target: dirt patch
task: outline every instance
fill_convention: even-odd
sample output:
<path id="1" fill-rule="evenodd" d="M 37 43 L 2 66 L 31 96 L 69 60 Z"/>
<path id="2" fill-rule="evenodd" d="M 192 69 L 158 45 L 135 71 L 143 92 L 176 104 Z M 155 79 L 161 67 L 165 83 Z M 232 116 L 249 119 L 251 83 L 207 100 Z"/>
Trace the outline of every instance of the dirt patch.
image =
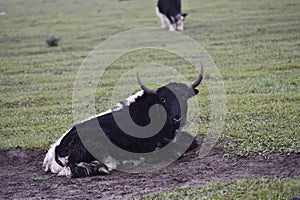
<path id="1" fill-rule="evenodd" d="M 0 199 L 22 199 L 26 198 L 35 199 L 94 199 L 98 198 L 109 199 L 128 198 L 152 192 L 157 192 L 186 185 L 195 186 L 214 181 L 221 180 L 228 180 L 241 178 L 260 177 L 289 177 L 300 176 L 300 154 L 283 155 L 271 154 L 267 160 L 261 157 L 244 158 L 240 157 L 228 158 L 223 158 L 223 151 L 216 149 L 212 150 L 209 155 L 202 159 L 197 156 L 197 150 L 190 152 L 184 157 L 165 168 L 158 171 L 136 174 L 131 174 L 118 171 L 111 172 L 111 175 L 72 179 L 53 176 L 42 171 L 42 162 L 46 151 L 39 149 L 15 149 L 17 150 L 0 151 L 0 179 L 1 183 L 0 194 Z"/>

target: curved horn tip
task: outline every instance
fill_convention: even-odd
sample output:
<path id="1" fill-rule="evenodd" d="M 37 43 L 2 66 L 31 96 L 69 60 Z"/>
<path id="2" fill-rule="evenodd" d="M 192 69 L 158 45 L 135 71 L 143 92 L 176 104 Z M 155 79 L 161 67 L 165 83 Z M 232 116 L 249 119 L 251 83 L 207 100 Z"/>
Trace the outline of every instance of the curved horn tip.
<path id="1" fill-rule="evenodd" d="M 153 89 L 146 86 L 141 80 L 139 76 L 139 72 L 137 72 L 136 79 L 137 77 L 137 81 L 140 86 L 145 93 L 150 94 L 155 94 L 156 92 L 157 91 Z"/>
<path id="2" fill-rule="evenodd" d="M 194 82 L 194 83 L 191 84 L 192 89 L 193 88 L 196 88 L 201 82 L 203 78 L 203 65 L 201 61 L 200 73 L 198 77 Z"/>

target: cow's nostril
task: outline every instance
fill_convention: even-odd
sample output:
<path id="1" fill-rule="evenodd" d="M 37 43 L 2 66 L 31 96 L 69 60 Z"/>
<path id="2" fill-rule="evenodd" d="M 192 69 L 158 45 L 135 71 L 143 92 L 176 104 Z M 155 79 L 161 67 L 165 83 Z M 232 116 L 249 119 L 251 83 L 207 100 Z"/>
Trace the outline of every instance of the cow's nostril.
<path id="1" fill-rule="evenodd" d="M 176 116 L 172 118 L 172 121 L 176 123 L 179 123 L 182 119 L 182 117 L 180 116 Z"/>

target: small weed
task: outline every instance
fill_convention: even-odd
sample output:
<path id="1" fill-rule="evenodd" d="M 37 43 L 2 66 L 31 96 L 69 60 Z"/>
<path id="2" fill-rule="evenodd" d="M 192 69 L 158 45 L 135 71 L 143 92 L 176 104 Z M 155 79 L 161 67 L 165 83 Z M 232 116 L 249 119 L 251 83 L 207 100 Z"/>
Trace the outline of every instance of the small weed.
<path id="1" fill-rule="evenodd" d="M 51 36 L 47 38 L 46 43 L 47 43 L 49 47 L 53 47 L 58 46 L 58 45 L 60 38 L 57 36 Z"/>
<path id="2" fill-rule="evenodd" d="M 55 177 L 54 173 L 53 175 L 38 176 L 32 177 L 32 180 L 35 181 L 46 181 L 51 179 Z"/>

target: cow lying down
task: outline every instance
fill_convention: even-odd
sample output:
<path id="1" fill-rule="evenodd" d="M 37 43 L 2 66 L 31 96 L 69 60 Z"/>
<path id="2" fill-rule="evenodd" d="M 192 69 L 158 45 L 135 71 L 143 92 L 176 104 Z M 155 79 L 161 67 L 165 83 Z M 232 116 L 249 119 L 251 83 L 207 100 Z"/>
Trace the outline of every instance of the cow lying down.
<path id="1" fill-rule="evenodd" d="M 117 104 L 117 106 L 103 113 L 82 122 L 74 126 L 70 129 L 50 147 L 44 159 L 43 166 L 44 171 L 51 171 L 59 176 L 76 177 L 81 177 L 105 174 L 109 174 L 112 170 L 117 169 L 119 165 L 126 163 L 126 155 L 122 156 L 122 160 L 116 158 L 109 152 L 105 152 L 99 145 L 99 152 L 108 155 L 107 158 L 100 162 L 88 151 L 83 144 L 78 133 L 78 125 L 89 125 L 90 120 L 97 120 L 105 135 L 112 143 L 125 151 L 136 153 L 142 153 L 157 152 L 172 143 L 173 145 L 167 152 L 168 157 L 177 159 L 186 152 L 199 146 L 193 136 L 188 133 L 181 130 L 186 120 L 187 110 L 187 100 L 198 93 L 196 87 L 200 84 L 203 74 L 203 67 L 201 67 L 200 74 L 195 82 L 190 85 L 179 83 L 170 83 L 164 86 L 154 90 L 144 85 L 137 74 L 137 79 L 142 90 L 138 92 L 124 101 Z M 149 115 L 149 111 L 152 105 L 156 106 L 159 105 L 164 108 L 166 117 L 160 120 L 165 121 L 159 132 L 149 137 L 136 137 L 123 131 L 117 124 L 113 115 L 122 116 L 125 112 L 129 112 L 133 122 L 140 126 L 146 126 L 151 123 Z M 158 109 L 152 109 L 151 119 L 153 116 L 159 120 L 163 113 Z M 149 160 L 140 158 L 141 162 L 155 162 L 155 158 Z M 87 129 L 94 134 L 99 134 L 93 129 Z M 184 149 L 180 148 L 183 145 L 189 145 Z M 179 132 L 181 136 L 180 141 L 178 138 Z"/>

